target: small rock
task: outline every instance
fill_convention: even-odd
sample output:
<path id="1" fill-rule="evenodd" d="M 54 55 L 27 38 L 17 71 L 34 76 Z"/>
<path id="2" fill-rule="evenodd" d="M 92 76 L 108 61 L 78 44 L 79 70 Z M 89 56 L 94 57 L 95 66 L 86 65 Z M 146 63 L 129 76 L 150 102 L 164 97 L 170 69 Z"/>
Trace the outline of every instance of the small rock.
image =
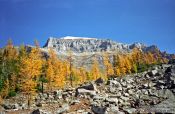
<path id="1" fill-rule="evenodd" d="M 147 89 L 143 89 L 141 90 L 144 95 L 148 95 L 148 93 Z"/>
<path id="2" fill-rule="evenodd" d="M 62 108 L 59 108 L 56 113 L 56 114 L 60 114 L 68 111 L 70 108 L 68 104 L 64 104 L 63 103 Z"/>
<path id="3" fill-rule="evenodd" d="M 130 99 L 127 97 L 122 96 L 119 98 L 125 101 L 128 101 Z"/>
<path id="4" fill-rule="evenodd" d="M 144 83 L 143 86 L 147 88 L 149 85 L 148 83 Z"/>
<path id="5" fill-rule="evenodd" d="M 105 83 L 104 82 L 104 81 L 101 77 L 99 78 L 94 82 L 98 85 Z"/>
<path id="6" fill-rule="evenodd" d="M 36 103 L 37 108 L 38 107 L 42 107 L 42 103 L 40 102 L 38 103 Z"/>
<path id="7" fill-rule="evenodd" d="M 106 101 L 110 103 L 116 103 L 114 104 L 118 105 L 118 98 L 106 98 Z"/>
<path id="8" fill-rule="evenodd" d="M 128 86 L 127 85 L 126 81 L 122 81 L 124 82 L 121 82 L 121 85 L 124 87 Z"/>
<path id="9" fill-rule="evenodd" d="M 175 86 L 175 76 L 171 76 L 170 79 L 173 83 Z"/>
<path id="10" fill-rule="evenodd" d="M 162 89 L 164 90 L 158 90 L 158 92 L 157 92 L 159 97 L 167 98 L 172 99 L 170 98 L 174 98 L 174 95 L 171 90 L 167 89 Z"/>
<path id="11" fill-rule="evenodd" d="M 124 93 L 125 98 L 126 97 L 127 97 L 131 96 L 127 93 Z"/>
<path id="12" fill-rule="evenodd" d="M 122 86 L 118 81 L 114 80 L 110 80 L 109 84 L 110 83 L 109 91 L 113 93 L 116 92 L 121 91 L 122 90 Z"/>
<path id="13" fill-rule="evenodd" d="M 116 95 L 118 97 L 119 97 L 123 94 L 121 92 L 117 92 Z"/>
<path id="14" fill-rule="evenodd" d="M 162 80 L 158 80 L 158 83 L 160 84 L 164 84 L 166 83 Z"/>
<path id="15" fill-rule="evenodd" d="M 37 110 L 35 110 L 30 114 L 41 114 L 39 109 L 35 109 Z"/>
<path id="16" fill-rule="evenodd" d="M 166 73 L 175 73 L 175 66 L 171 66 L 167 68 L 165 72 Z"/>
<path id="17" fill-rule="evenodd" d="M 80 103 L 80 100 L 73 100 L 71 103 L 71 105 L 74 105 Z"/>
<path id="18" fill-rule="evenodd" d="M 93 97 L 93 100 L 104 100 L 105 98 L 105 97 L 97 95 Z"/>
<path id="19" fill-rule="evenodd" d="M 149 86 L 150 88 L 156 85 L 156 83 L 153 83 L 151 80 L 148 84 L 148 88 Z"/>
<path id="20" fill-rule="evenodd" d="M 146 73 L 145 78 L 149 79 L 151 77 L 147 74 Z"/>
<path id="21" fill-rule="evenodd" d="M 60 99 L 62 98 L 62 90 L 58 90 L 54 91 L 54 97 Z"/>
<path id="22" fill-rule="evenodd" d="M 78 110 L 77 113 L 83 113 L 85 111 L 83 110 Z"/>
<path id="23" fill-rule="evenodd" d="M 105 114 L 106 110 L 106 107 L 93 106 L 92 107 L 92 111 L 96 114 Z"/>
<path id="24" fill-rule="evenodd" d="M 134 108 L 125 108 L 127 109 L 122 109 L 125 111 L 130 114 L 132 114 L 136 112 L 136 109 Z"/>
<path id="25" fill-rule="evenodd" d="M 128 92 L 131 96 L 134 92 L 132 89 L 129 89 Z"/>
<path id="26" fill-rule="evenodd" d="M 151 76 L 155 76 L 158 72 L 157 70 L 153 70 L 147 73 L 149 74 L 147 75 Z"/>
<path id="27" fill-rule="evenodd" d="M 107 113 L 108 114 L 118 114 L 119 108 L 120 107 L 116 106 L 112 105 L 112 107 L 110 104 L 110 108 L 109 106 L 106 111 Z"/>

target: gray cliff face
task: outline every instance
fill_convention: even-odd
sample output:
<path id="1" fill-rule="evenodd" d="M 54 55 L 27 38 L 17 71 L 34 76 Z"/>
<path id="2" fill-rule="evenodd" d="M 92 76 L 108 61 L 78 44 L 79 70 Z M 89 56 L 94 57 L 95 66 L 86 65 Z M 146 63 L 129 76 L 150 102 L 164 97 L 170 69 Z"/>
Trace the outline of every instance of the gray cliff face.
<path id="1" fill-rule="evenodd" d="M 107 39 L 86 38 L 82 37 L 76 37 L 66 36 L 68 37 L 56 38 L 50 37 L 47 41 L 45 45 L 42 49 L 47 53 L 49 48 L 53 48 L 56 52 L 57 53 L 59 58 L 64 60 L 65 58 L 66 60 L 69 55 L 70 50 L 71 51 L 73 55 L 73 63 L 76 67 L 85 66 L 86 66 L 86 69 L 89 69 L 93 62 L 93 58 L 96 57 L 99 62 L 101 70 L 103 67 L 104 69 L 102 55 L 103 53 L 101 52 L 108 52 L 109 54 L 110 59 L 112 62 L 113 55 L 117 53 L 127 53 L 131 51 L 135 48 L 139 48 L 141 50 L 145 52 L 151 51 L 153 52 L 158 49 L 157 47 L 153 45 L 148 47 L 141 43 L 126 44 L 120 43 Z"/>
<path id="2" fill-rule="evenodd" d="M 128 52 L 132 50 L 132 49 L 136 47 L 142 49 L 142 50 L 146 50 L 147 47 L 144 44 L 140 43 L 136 43 L 129 45 L 131 44 L 125 44 L 112 41 L 108 39 L 107 40 L 103 39 L 89 38 L 78 37 L 74 37 L 66 36 L 68 37 L 58 38 L 52 38 L 52 37 L 48 39 L 47 43 L 45 44 L 44 48 L 50 48 L 50 47 L 54 49 L 58 52 L 64 52 L 71 51 L 75 53 L 90 52 L 101 52 L 106 51 L 111 52 L 115 51 Z"/>

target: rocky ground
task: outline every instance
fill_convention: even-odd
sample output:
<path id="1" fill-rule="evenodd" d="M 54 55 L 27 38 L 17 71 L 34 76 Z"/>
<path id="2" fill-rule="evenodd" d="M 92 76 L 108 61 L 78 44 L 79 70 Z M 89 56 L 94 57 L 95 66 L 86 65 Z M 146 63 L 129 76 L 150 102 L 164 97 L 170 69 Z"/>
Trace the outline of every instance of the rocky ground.
<path id="1" fill-rule="evenodd" d="M 103 79 L 99 79 L 94 82 L 87 83 L 77 88 L 71 88 L 62 90 L 58 90 L 51 93 L 37 94 L 33 101 L 32 105 L 30 110 L 27 109 L 27 105 L 24 103 L 25 97 L 17 96 L 14 98 L 5 100 L 4 104 L 2 105 L 0 114 L 58 114 L 62 114 L 60 113 L 67 114 L 114 114 L 137 113 L 149 113 L 153 112 L 160 113 L 175 113 L 175 65 L 171 64 L 163 64 L 165 65 L 156 66 L 149 70 L 142 73 L 129 75 L 123 77 L 115 78 L 108 80 L 106 84 Z"/>

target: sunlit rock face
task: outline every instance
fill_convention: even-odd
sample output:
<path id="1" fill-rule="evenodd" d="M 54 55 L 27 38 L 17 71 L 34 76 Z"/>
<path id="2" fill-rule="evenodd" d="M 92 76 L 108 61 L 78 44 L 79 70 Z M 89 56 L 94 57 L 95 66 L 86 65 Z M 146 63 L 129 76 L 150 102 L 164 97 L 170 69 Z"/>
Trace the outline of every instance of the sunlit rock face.
<path id="1" fill-rule="evenodd" d="M 106 51 L 111 52 L 115 51 L 128 52 L 132 50 L 132 49 L 136 47 L 141 49 L 142 50 L 146 50 L 147 47 L 143 44 L 142 43 L 126 44 L 121 43 L 117 42 L 107 39 L 87 38 L 89 37 L 79 37 L 65 36 L 67 37 L 56 38 L 50 37 L 47 41 L 44 47 L 45 48 L 50 48 L 50 47 L 54 49 L 58 52 L 63 52 L 72 51 L 74 53 L 92 52 L 101 52 Z"/>

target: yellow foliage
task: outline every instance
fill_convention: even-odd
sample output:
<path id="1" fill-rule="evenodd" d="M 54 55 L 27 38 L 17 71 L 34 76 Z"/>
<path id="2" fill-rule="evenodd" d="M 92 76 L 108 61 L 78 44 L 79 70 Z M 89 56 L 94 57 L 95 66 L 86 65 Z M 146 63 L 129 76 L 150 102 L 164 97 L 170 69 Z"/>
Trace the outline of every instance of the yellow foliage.
<path id="1" fill-rule="evenodd" d="M 51 65 L 51 61 L 50 58 L 47 62 L 46 76 L 46 78 L 48 81 L 48 89 L 51 90 L 52 90 L 53 84 L 52 86 L 52 82 L 54 82 L 54 71 L 52 63 Z"/>
<path id="2" fill-rule="evenodd" d="M 109 56 L 106 52 L 103 56 L 103 61 L 105 68 L 107 78 L 108 77 L 114 75 L 114 70 L 109 58 Z"/>
<path id="3" fill-rule="evenodd" d="M 13 40 L 8 40 L 8 42 L 3 53 L 4 59 L 5 60 L 13 60 L 17 59 L 18 56 L 17 51 L 14 47 L 12 41 Z"/>
<path id="4" fill-rule="evenodd" d="M 131 73 L 132 65 L 132 60 L 129 54 L 127 55 L 119 54 L 121 55 L 117 54 L 119 55 L 114 55 L 113 59 L 115 60 L 113 60 L 114 64 L 114 74 L 117 76 L 125 75 L 127 73 Z"/>
<path id="5" fill-rule="evenodd" d="M 129 59 L 130 58 L 126 56 L 125 58 L 124 56 L 124 62 L 126 70 L 127 73 L 131 73 L 131 67 L 132 69 L 131 63 Z"/>
<path id="6" fill-rule="evenodd" d="M 30 94 L 34 92 L 35 91 L 36 83 L 36 79 L 37 81 L 42 72 L 42 64 L 43 62 L 41 57 L 41 53 L 39 49 L 40 48 L 32 48 L 32 49 L 29 55 L 27 56 L 23 56 L 25 57 L 21 58 L 20 73 L 22 80 L 21 88 L 24 93 Z"/>
<path id="7" fill-rule="evenodd" d="M 47 62 L 46 77 L 47 81 L 48 79 L 48 86 L 49 90 L 52 90 L 54 86 L 54 88 L 60 87 L 63 87 L 65 83 L 65 79 L 66 73 L 65 74 L 66 69 L 65 64 L 59 60 L 55 52 L 53 51 L 55 50 L 49 49 L 49 56 L 50 56 L 47 61 L 46 64 Z"/>
<path id="8" fill-rule="evenodd" d="M 82 66 L 79 70 L 79 75 L 80 83 L 83 83 L 87 80 L 85 68 L 83 67 Z"/>
<path id="9" fill-rule="evenodd" d="M 81 67 L 77 68 L 73 65 L 73 56 L 71 51 L 69 52 L 69 56 L 67 60 L 68 61 L 62 61 L 52 49 L 49 49 L 49 56 L 50 57 L 45 60 L 42 59 L 42 56 L 41 51 L 39 48 L 39 44 L 36 40 L 35 42 L 35 46 L 37 47 L 32 48 L 30 53 L 27 53 L 24 46 L 21 46 L 20 50 L 18 55 L 17 51 L 13 45 L 11 40 L 9 40 L 7 45 L 3 51 L 2 55 L 1 56 L 1 61 L 3 61 L 3 62 L 4 67 L 5 65 L 9 66 L 12 64 L 6 64 L 6 63 L 15 63 L 15 61 L 18 65 L 14 66 L 7 68 L 8 69 L 10 73 L 7 75 L 4 81 L 5 81 L 5 88 L 2 89 L 1 93 L 1 97 L 5 97 L 8 95 L 8 91 L 12 89 L 15 90 L 17 83 L 21 84 L 21 90 L 25 93 L 29 95 L 30 95 L 35 92 L 36 87 L 39 82 L 39 77 L 46 79 L 42 84 L 47 82 L 48 80 L 47 86 L 49 90 L 55 89 L 57 88 L 61 88 L 65 86 L 65 84 L 71 84 L 71 87 L 74 83 L 76 84 L 80 84 L 89 81 L 99 79 L 97 78 L 102 77 L 105 79 L 113 75 L 120 76 L 131 73 L 132 72 L 136 73 L 138 69 L 140 69 L 145 63 L 148 67 L 151 64 L 162 63 L 166 63 L 169 61 L 160 53 L 159 49 L 154 52 L 143 52 L 138 48 L 134 48 L 132 52 L 128 54 L 119 53 L 119 54 L 113 56 L 113 65 L 111 60 L 110 59 L 109 54 L 105 53 L 103 53 L 103 61 L 105 69 L 102 73 L 100 71 L 99 64 L 96 57 L 93 59 L 93 63 L 91 68 L 90 71 L 86 71 L 82 64 Z M 20 78 L 18 79 L 16 78 L 18 74 L 18 73 L 14 73 L 13 68 L 16 68 L 15 67 L 19 68 L 19 72 Z M 81 56 L 85 59 L 82 60 L 86 59 L 85 56 Z M 10 72 L 10 68 L 12 71 Z M 19 64 L 18 63 L 20 60 Z"/>
<path id="10" fill-rule="evenodd" d="M 94 76 L 93 76 L 92 72 L 86 72 L 86 75 L 87 81 L 91 81 L 94 80 Z"/>
<path id="11" fill-rule="evenodd" d="M 95 80 L 99 78 L 101 74 L 100 73 L 98 60 L 97 62 L 96 58 L 94 58 L 92 66 L 91 71 L 93 78 L 93 80 Z"/>
<path id="12" fill-rule="evenodd" d="M 27 94 L 31 94 L 35 93 L 36 82 L 34 80 L 30 79 L 25 79 L 23 80 L 27 82 L 22 82 L 24 83 L 22 89 L 23 93 Z M 25 85 L 24 86 L 24 84 L 25 84 Z"/>
<path id="13" fill-rule="evenodd" d="M 116 66 L 115 71 L 116 75 L 119 76 L 121 75 L 120 69 L 117 67 Z"/>
<path id="14" fill-rule="evenodd" d="M 142 51 L 137 48 L 134 48 L 132 51 L 131 57 L 132 55 L 133 62 L 138 64 L 142 63 L 143 59 L 143 53 L 141 52 Z"/>

